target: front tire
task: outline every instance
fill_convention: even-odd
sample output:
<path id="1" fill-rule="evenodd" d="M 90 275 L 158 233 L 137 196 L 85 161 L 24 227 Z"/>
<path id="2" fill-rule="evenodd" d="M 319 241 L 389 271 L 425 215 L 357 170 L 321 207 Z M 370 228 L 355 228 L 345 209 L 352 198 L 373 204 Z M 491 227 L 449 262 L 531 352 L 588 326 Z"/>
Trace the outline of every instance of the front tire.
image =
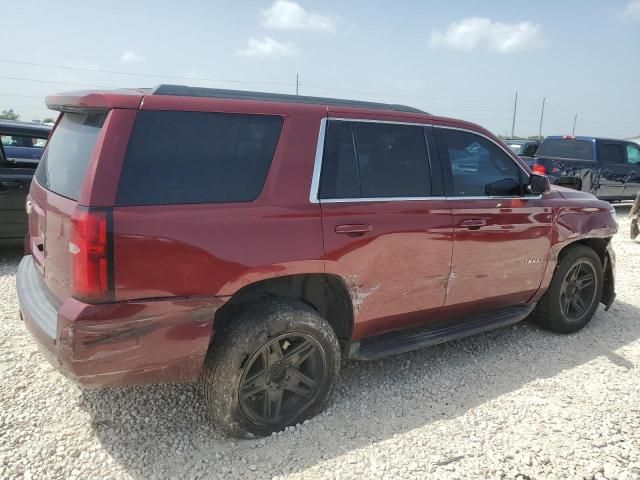
<path id="1" fill-rule="evenodd" d="M 591 320 L 597 309 L 603 291 L 603 273 L 601 260 L 593 249 L 582 245 L 575 245 L 561 255 L 552 280 L 547 291 L 536 307 L 532 316 L 533 320 L 543 328 L 559 333 L 572 333 L 581 329 Z"/>
<path id="2" fill-rule="evenodd" d="M 244 309 L 233 319 L 225 332 L 215 332 L 222 336 L 222 340 L 214 342 L 207 356 L 201 382 L 205 400 L 215 423 L 230 435 L 243 438 L 267 435 L 303 421 L 321 412 L 327 404 L 339 376 L 340 350 L 337 338 L 329 323 L 312 308 L 300 301 L 273 300 L 252 305 Z"/>

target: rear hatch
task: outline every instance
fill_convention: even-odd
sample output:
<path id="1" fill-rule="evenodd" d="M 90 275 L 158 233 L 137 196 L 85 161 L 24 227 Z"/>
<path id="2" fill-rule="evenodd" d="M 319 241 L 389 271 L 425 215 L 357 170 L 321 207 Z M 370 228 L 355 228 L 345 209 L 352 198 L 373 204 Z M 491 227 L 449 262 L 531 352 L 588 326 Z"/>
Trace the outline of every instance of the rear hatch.
<path id="1" fill-rule="evenodd" d="M 113 286 L 113 263 L 109 257 L 113 250 L 111 223 L 111 214 L 121 162 L 135 116 L 144 96 L 148 90 L 83 91 L 64 93 L 47 97 L 47 107 L 62 112 L 52 132 L 32 182 L 27 207 L 29 214 L 29 247 L 35 264 L 51 294 L 61 301 L 70 296 L 91 303 L 109 301 Z"/>
<path id="2" fill-rule="evenodd" d="M 70 293 L 71 267 L 70 251 L 71 219 L 78 209 L 78 203 L 84 178 L 108 113 L 104 112 L 65 112 L 53 132 L 37 169 L 31 186 L 28 210 L 29 211 L 30 248 L 36 267 L 44 277 L 45 282 L 53 294 L 60 299 L 67 297 Z"/>

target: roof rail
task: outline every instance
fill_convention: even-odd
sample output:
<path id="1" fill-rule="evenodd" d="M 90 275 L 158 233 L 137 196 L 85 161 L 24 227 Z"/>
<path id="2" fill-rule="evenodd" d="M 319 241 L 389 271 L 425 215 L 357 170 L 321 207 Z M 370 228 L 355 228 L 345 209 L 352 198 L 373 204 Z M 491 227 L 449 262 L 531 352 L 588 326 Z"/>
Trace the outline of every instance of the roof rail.
<path id="1" fill-rule="evenodd" d="M 160 84 L 152 90 L 152 95 L 160 95 L 183 96 L 226 99 L 231 99 L 267 101 L 322 105 L 333 106 L 387 110 L 410 113 L 428 114 L 426 112 L 413 107 L 403 105 L 351 100 L 320 97 L 283 94 L 270 93 L 224 89 L 193 87 L 180 85 Z"/>

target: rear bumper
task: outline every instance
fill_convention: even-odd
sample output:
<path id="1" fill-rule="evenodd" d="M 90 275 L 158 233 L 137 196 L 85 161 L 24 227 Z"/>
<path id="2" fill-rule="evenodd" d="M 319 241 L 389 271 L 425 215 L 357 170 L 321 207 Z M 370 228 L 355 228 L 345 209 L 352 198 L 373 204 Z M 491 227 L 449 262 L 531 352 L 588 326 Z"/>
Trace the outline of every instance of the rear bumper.
<path id="1" fill-rule="evenodd" d="M 85 386 L 106 386 L 195 381 L 199 377 L 210 342 L 215 311 L 224 303 L 224 299 L 214 297 L 206 298 L 182 298 L 136 301 L 105 304 L 87 304 L 72 298 L 59 302 L 49 292 L 34 264 L 31 256 L 25 256 L 19 265 L 16 283 L 21 316 L 30 332 L 49 361 L 67 376 Z"/>

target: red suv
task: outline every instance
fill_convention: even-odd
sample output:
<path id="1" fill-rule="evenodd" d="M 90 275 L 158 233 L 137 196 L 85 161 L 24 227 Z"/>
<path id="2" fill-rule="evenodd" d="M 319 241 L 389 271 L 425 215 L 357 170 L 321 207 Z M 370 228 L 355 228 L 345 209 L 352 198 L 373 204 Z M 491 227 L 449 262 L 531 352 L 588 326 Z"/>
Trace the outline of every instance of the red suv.
<path id="1" fill-rule="evenodd" d="M 618 228 L 610 206 L 587 193 L 549 186 L 547 178 L 533 174 L 507 146 L 476 124 L 434 116 L 405 106 L 329 99 L 162 85 L 152 90 L 76 92 L 47 97 L 48 107 L 62 112 L 32 183 L 28 204 L 30 234 L 17 277 L 20 310 L 25 323 L 54 365 L 81 384 L 93 386 L 200 381 L 211 415 L 225 431 L 238 436 L 264 435 L 319 413 L 326 404 L 337 380 L 342 359 L 377 359 L 532 318 L 542 326 L 561 333 L 576 332 L 590 321 L 600 302 L 608 308 L 614 300 L 614 258 L 609 241 Z"/>

